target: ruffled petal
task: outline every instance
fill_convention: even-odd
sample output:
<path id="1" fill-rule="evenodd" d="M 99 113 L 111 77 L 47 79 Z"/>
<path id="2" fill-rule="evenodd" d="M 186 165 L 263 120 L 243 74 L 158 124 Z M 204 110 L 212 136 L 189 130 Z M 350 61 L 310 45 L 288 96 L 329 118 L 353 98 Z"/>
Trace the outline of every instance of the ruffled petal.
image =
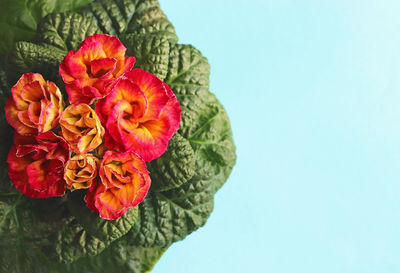
<path id="1" fill-rule="evenodd" d="M 56 196 L 62 196 L 65 192 L 65 182 L 58 176 L 53 173 L 50 175 L 38 167 L 40 165 L 45 161 L 43 158 L 36 161 L 28 156 L 17 156 L 17 149 L 15 143 L 11 148 L 8 155 L 7 161 L 9 165 L 9 177 L 16 188 L 26 195 L 33 198 L 46 198 Z M 42 182 L 47 183 L 48 187 L 43 187 Z M 26 154 L 30 155 L 31 153 Z"/>
<path id="2" fill-rule="evenodd" d="M 18 115 L 19 112 L 12 97 L 10 97 L 7 101 L 5 105 L 5 116 L 7 121 L 19 134 L 24 135 L 33 134 L 37 133 L 37 129 L 29 126 L 27 126 L 19 120 Z"/>
<path id="3" fill-rule="evenodd" d="M 102 59 L 94 60 L 90 61 L 89 65 L 91 69 L 90 73 L 92 76 L 97 78 L 104 77 L 106 78 L 110 76 L 114 70 L 116 66 L 117 60 L 113 58 L 106 58 Z"/>
<path id="4" fill-rule="evenodd" d="M 131 56 L 129 57 L 125 57 L 123 61 L 122 60 L 117 63 L 117 66 L 114 73 L 115 78 L 121 77 L 122 76 L 126 73 L 132 69 L 135 63 L 135 57 Z"/>
<path id="5" fill-rule="evenodd" d="M 107 56 L 118 59 L 123 58 L 125 54 L 126 50 L 126 48 L 120 41 L 117 37 L 105 34 L 95 34 L 93 35 L 88 37 L 84 40 L 80 46 L 80 49 L 86 47 L 91 44 L 95 43 L 99 43 Z"/>
<path id="6" fill-rule="evenodd" d="M 105 192 L 100 194 L 99 197 L 99 202 L 100 202 L 102 206 L 104 206 L 109 210 L 113 212 L 120 212 L 124 207 L 121 203 L 119 199 L 114 195 L 112 191 L 107 191 Z"/>
<path id="7" fill-rule="evenodd" d="M 139 86 L 142 91 L 143 91 L 148 102 L 148 107 L 146 113 L 143 117 L 143 121 L 159 118 L 160 113 L 169 100 L 169 97 L 164 86 L 162 81 L 152 74 L 141 69 L 136 68 L 125 74 L 125 77 L 129 78 L 132 82 Z"/>

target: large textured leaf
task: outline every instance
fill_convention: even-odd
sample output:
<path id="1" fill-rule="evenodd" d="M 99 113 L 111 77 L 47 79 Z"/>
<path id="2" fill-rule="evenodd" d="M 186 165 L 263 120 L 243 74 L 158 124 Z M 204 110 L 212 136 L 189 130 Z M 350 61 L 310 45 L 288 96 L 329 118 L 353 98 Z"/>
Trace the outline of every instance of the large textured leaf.
<path id="1" fill-rule="evenodd" d="M 81 7 L 91 2 L 91 0 L 49 0 L 45 1 L 41 0 L 2 0 L 0 12 L 0 55 L 9 50 L 13 46 L 14 42 L 21 41 L 32 41 L 36 32 L 37 23 L 46 15 L 53 12 L 76 11 Z"/>
<path id="2" fill-rule="evenodd" d="M 196 156 L 196 164 L 205 170 L 210 170 L 214 176 L 213 182 L 216 189 L 222 186 L 228 177 L 236 159 L 235 148 L 233 141 L 229 120 L 225 110 L 215 97 L 215 96 L 208 91 L 209 85 L 209 66 L 207 61 L 196 48 L 189 45 L 175 45 L 170 53 L 170 66 L 168 75 L 166 81 L 175 93 L 181 105 L 182 113 L 182 118 L 179 131 L 191 144 Z"/>
<path id="3" fill-rule="evenodd" d="M 18 192 L 2 192 L 0 195 L 0 272 L 22 272 L 26 273 L 47 272 L 45 266 L 47 260 L 45 252 L 50 253 L 54 251 L 53 242 L 51 238 L 52 234 L 64 226 L 68 217 L 64 208 L 62 199 L 54 199 L 42 200 L 32 199 L 24 196 Z"/>
<path id="4" fill-rule="evenodd" d="M 215 112 L 218 110 L 212 108 L 207 104 L 209 84 L 209 65 L 206 58 L 202 56 L 200 52 L 192 46 L 188 45 L 175 45 L 170 52 L 170 57 L 168 74 L 165 80 L 174 92 L 180 102 L 182 111 L 181 122 L 179 131 L 184 137 L 188 137 L 207 121 L 210 116 L 210 110 Z"/>
<path id="5" fill-rule="evenodd" d="M 161 9 L 159 4 L 157 0 L 142 0 L 137 7 L 136 11 L 128 27 L 127 33 L 144 34 L 153 34 L 158 36 L 162 36 L 166 38 L 173 44 L 177 42 L 178 38 L 175 33 L 174 26 L 170 23 Z"/>
<path id="6" fill-rule="evenodd" d="M 127 48 L 127 55 L 131 56 L 135 56 L 136 60 L 135 67 L 140 68 L 149 72 L 155 75 L 163 81 L 167 75 L 168 71 L 170 44 L 167 39 L 163 36 L 157 36 L 150 34 L 128 34 L 121 37 L 122 41 Z"/>
<path id="7" fill-rule="evenodd" d="M 139 231 L 132 242 L 133 244 L 148 247 L 153 247 L 158 246 L 163 247 L 168 246 L 174 242 L 182 239 L 205 223 L 213 208 L 213 194 L 212 181 L 194 180 L 186 183 L 180 188 L 165 192 L 152 192 L 140 205 L 140 225 L 138 225 Z"/>
<path id="8" fill-rule="evenodd" d="M 174 28 L 160 8 L 158 1 L 148 0 L 100 0 L 88 5 L 81 10 L 82 15 L 94 17 L 100 30 L 105 33 L 118 36 L 125 33 L 144 34 L 153 34 L 166 37 L 171 42 L 176 43 L 178 39 L 175 33 Z"/>
<path id="9" fill-rule="evenodd" d="M 96 33 L 100 33 L 100 32 L 92 17 L 84 17 L 80 14 L 67 12 L 69 13 L 56 13 L 50 14 L 43 19 L 39 25 L 37 34 L 35 40 L 38 43 L 46 45 L 52 45 L 66 52 L 70 50 L 77 49 L 83 40 L 87 37 Z"/>
<path id="10" fill-rule="evenodd" d="M 170 141 L 166 152 L 160 157 L 152 161 L 147 164 L 150 173 L 152 184 L 152 190 L 159 191 L 163 191 L 179 187 L 181 185 L 189 180 L 195 174 L 195 158 L 193 150 L 189 142 L 177 133 L 176 133 Z"/>
<path id="11" fill-rule="evenodd" d="M 212 182 L 215 190 L 219 189 L 227 179 L 236 161 L 235 147 L 232 136 L 229 119 L 225 110 L 213 94 L 210 93 L 203 103 L 208 106 L 208 114 L 206 119 L 202 120 L 203 122 L 196 126 L 196 130 L 191 132 L 191 134 L 187 136 L 187 138 L 196 154 L 195 164 L 195 168 L 202 168 L 203 176 L 207 177 L 211 175 Z M 191 115 L 197 115 L 197 111 L 192 111 Z"/>
<path id="12" fill-rule="evenodd" d="M 126 31 L 129 23 L 132 19 L 133 15 L 136 10 L 139 0 L 100 0 L 92 3 L 86 6 L 81 10 L 81 14 L 85 17 L 93 17 L 101 31 L 108 34 L 116 36 Z"/>
<path id="13" fill-rule="evenodd" d="M 53 252 L 49 250 L 48 252 L 50 256 L 51 260 L 60 262 L 65 263 L 69 263 L 74 261 L 81 257 L 89 256 L 93 256 L 99 253 L 107 246 L 112 242 L 107 241 L 103 241 L 92 235 L 87 232 L 84 228 L 75 218 L 72 217 L 67 220 L 65 224 L 52 238 L 54 241 L 55 246 L 54 247 L 55 251 Z"/>
<path id="14" fill-rule="evenodd" d="M 130 273 L 143 273 L 150 272 L 167 248 L 158 247 L 150 248 L 131 246 L 127 245 L 124 240 L 118 240 L 100 254 L 94 257 L 88 258 L 83 258 L 71 264 L 63 265 L 59 265 L 51 271 L 54 273 L 69 273 L 73 272 L 86 273 L 123 272 Z"/>
<path id="15" fill-rule="evenodd" d="M 57 82 L 59 78 L 58 72 L 59 66 L 65 55 L 65 52 L 53 47 L 52 48 L 43 46 L 28 42 L 18 42 L 13 49 L 8 55 L 7 60 L 7 74 L 10 83 L 16 83 L 23 73 L 33 72 L 42 74 L 46 80 L 49 80 Z"/>

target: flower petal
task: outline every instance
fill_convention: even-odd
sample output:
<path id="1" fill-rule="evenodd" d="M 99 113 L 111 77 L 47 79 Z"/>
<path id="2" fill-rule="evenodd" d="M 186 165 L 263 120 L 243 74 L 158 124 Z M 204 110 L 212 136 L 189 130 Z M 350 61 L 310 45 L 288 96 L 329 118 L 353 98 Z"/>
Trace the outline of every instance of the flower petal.
<path id="1" fill-rule="evenodd" d="M 115 58 L 123 58 L 125 54 L 126 50 L 126 48 L 120 41 L 117 37 L 105 34 L 95 34 L 93 35 L 88 37 L 84 40 L 80 46 L 80 49 L 88 46 L 94 43 L 99 43 L 104 51 L 106 55 Z"/>
<path id="2" fill-rule="evenodd" d="M 122 60 L 117 63 L 117 66 L 114 73 L 115 78 L 118 78 L 122 76 L 133 68 L 135 61 L 135 57 L 131 56 L 129 57 L 125 57 L 125 58 L 122 62 Z"/>
<path id="3" fill-rule="evenodd" d="M 124 207 L 121 203 L 119 199 L 114 195 L 112 191 L 107 191 L 105 192 L 100 194 L 99 196 L 99 200 L 102 206 L 104 206 L 109 210 L 113 212 L 117 212 L 121 211 Z"/>
<path id="4" fill-rule="evenodd" d="M 106 77 L 110 75 L 114 70 L 116 66 L 117 60 L 113 58 L 106 58 L 102 59 L 94 60 L 90 61 L 90 67 L 91 69 L 90 74 L 95 77 L 97 78 L 102 77 Z"/>
<path id="5" fill-rule="evenodd" d="M 9 165 L 9 176 L 12 182 L 16 188 L 26 195 L 33 198 L 46 198 L 56 196 L 62 196 L 65 192 L 65 182 L 61 180 L 54 176 L 50 177 L 49 181 L 53 180 L 52 185 L 45 189 L 41 191 L 35 190 L 31 185 L 30 180 L 32 179 L 36 181 L 42 180 L 42 176 L 43 172 L 34 167 L 28 167 L 33 166 L 32 163 L 37 162 L 33 160 L 28 156 L 21 157 L 17 156 L 17 150 L 16 145 L 13 145 L 10 150 L 8 156 L 7 161 Z M 29 174 L 33 174 L 34 178 L 30 177 Z M 34 186 L 42 187 L 39 184 Z M 20 137 L 17 138 L 21 139 Z"/>
<path id="6" fill-rule="evenodd" d="M 18 115 L 19 112 L 12 97 L 10 97 L 7 101 L 5 105 L 5 116 L 7 121 L 19 134 L 24 135 L 33 134 L 37 133 L 37 129 L 27 126 L 19 120 Z"/>
<path id="7" fill-rule="evenodd" d="M 89 209 L 90 209 L 95 212 L 99 212 L 95 205 L 96 196 L 105 191 L 106 189 L 102 183 L 98 180 L 94 180 L 92 184 L 84 198 L 85 201 Z"/>
<path id="8" fill-rule="evenodd" d="M 125 74 L 126 77 L 139 86 L 144 93 L 149 105 L 147 109 L 146 114 L 143 118 L 143 120 L 157 119 L 161 111 L 168 101 L 170 96 L 167 93 L 162 81 L 152 74 L 141 69 L 136 68 Z"/>

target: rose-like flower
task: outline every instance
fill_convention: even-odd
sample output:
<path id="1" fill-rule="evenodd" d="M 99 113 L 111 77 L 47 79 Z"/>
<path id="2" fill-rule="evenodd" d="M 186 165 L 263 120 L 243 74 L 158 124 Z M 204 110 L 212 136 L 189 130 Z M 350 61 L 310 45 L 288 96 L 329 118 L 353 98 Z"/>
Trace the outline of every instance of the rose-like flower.
<path id="1" fill-rule="evenodd" d="M 11 89 L 12 94 L 5 105 L 5 115 L 8 122 L 18 133 L 22 135 L 43 133 L 52 129 L 58 125 L 59 116 L 63 109 L 62 95 L 58 87 L 53 82 L 47 81 L 47 83 L 39 73 L 25 73 Z"/>
<path id="2" fill-rule="evenodd" d="M 126 72 L 132 69 L 135 61 L 135 57 L 125 57 L 126 49 L 117 37 L 103 34 L 95 34 L 85 39 L 78 50 L 69 51 L 60 66 L 59 72 L 65 82 L 66 90 L 69 96 L 69 99 L 72 104 L 78 104 L 82 103 L 91 104 L 97 98 L 102 98 L 108 94 L 117 79 Z"/>
<path id="3" fill-rule="evenodd" d="M 64 170 L 64 165 L 68 159 L 69 155 L 65 141 L 60 137 L 50 131 L 36 136 L 22 136 L 18 134 L 14 134 L 14 143 L 9 152 L 7 161 L 9 165 L 8 173 L 11 180 L 17 189 L 27 196 L 34 198 L 45 198 L 64 195 L 66 189 L 66 185 L 63 178 Z"/>
<path id="4" fill-rule="evenodd" d="M 72 151 L 78 154 L 86 153 L 98 147 L 103 142 L 104 129 L 101 124 L 99 119 L 94 110 L 88 104 L 81 104 L 77 105 L 71 105 L 67 107 L 61 115 L 60 119 L 60 123 L 63 136 L 69 145 Z"/>
<path id="5" fill-rule="evenodd" d="M 100 166 L 99 173 L 101 180 L 94 183 L 85 197 L 85 200 L 89 208 L 99 213 L 101 217 L 110 220 L 115 220 L 122 216 L 130 207 L 134 207 L 142 201 L 146 195 L 149 189 L 151 181 L 145 163 L 138 155 L 131 151 L 123 153 L 119 153 L 114 151 L 107 151 L 105 154 Z"/>
<path id="6" fill-rule="evenodd" d="M 89 188 L 92 184 L 93 180 L 97 177 L 97 170 L 99 165 L 99 161 L 96 157 L 91 154 L 81 154 L 74 156 L 68 160 L 65 166 L 64 173 L 64 178 L 67 184 L 67 189 L 82 189 Z"/>
<path id="7" fill-rule="evenodd" d="M 106 129 L 105 142 L 107 147 L 121 151 L 134 151 L 146 161 L 150 161 L 160 156 L 164 153 L 173 134 L 178 130 L 181 112 L 180 105 L 169 86 L 153 75 L 140 69 L 134 69 L 124 75 L 121 79 L 115 86 L 109 95 L 96 103 L 96 112 Z"/>

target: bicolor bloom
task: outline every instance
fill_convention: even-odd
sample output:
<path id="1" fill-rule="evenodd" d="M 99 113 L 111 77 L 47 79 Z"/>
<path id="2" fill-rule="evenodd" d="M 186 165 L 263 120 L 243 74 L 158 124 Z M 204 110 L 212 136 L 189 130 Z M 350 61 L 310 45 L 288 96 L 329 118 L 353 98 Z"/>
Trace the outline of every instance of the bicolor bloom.
<path id="1" fill-rule="evenodd" d="M 50 131 L 36 136 L 22 136 L 15 133 L 14 138 L 14 143 L 9 152 L 7 161 L 9 165 L 8 173 L 11 180 L 17 189 L 27 196 L 34 198 L 46 198 L 65 195 L 66 185 L 63 178 L 64 170 L 64 164 L 68 161 L 69 154 L 67 145 L 62 138 Z"/>
<path id="2" fill-rule="evenodd" d="M 92 184 L 93 181 L 96 177 L 99 164 L 99 160 L 91 154 L 80 154 L 74 156 L 68 160 L 65 166 L 64 171 L 64 178 L 67 184 L 67 189 L 82 189 L 89 188 Z"/>
<path id="3" fill-rule="evenodd" d="M 138 155 L 131 151 L 122 153 L 114 151 L 107 151 L 104 156 L 99 169 L 100 181 L 94 183 L 85 197 L 85 200 L 89 208 L 99 213 L 102 218 L 110 220 L 115 220 L 122 216 L 130 207 L 134 207 L 142 201 L 148 192 L 151 182 L 149 174 L 146 168 L 146 164 Z"/>
<path id="4" fill-rule="evenodd" d="M 117 79 L 132 68 L 135 62 L 135 57 L 125 57 L 126 49 L 117 37 L 104 34 L 95 34 L 85 39 L 78 50 L 69 51 L 60 66 L 59 72 L 65 83 L 66 90 L 69 96 L 69 99 L 72 104 L 78 104 L 83 103 L 90 104 L 96 99 L 105 97 L 111 90 L 113 85 Z"/>
<path id="5" fill-rule="evenodd" d="M 5 114 L 7 121 L 18 133 L 22 135 L 43 133 L 48 131 L 57 126 L 60 113 L 63 111 L 63 104 L 62 95 L 58 87 L 53 82 L 45 81 L 41 75 L 37 73 L 25 73 L 11 89 L 12 96 L 10 96 L 5 106 Z"/>
<path id="6" fill-rule="evenodd" d="M 80 104 L 78 105 L 71 105 L 67 107 L 61 115 L 60 119 L 60 123 L 63 136 L 69 145 L 72 151 L 78 154 L 87 153 L 100 145 L 103 141 L 104 130 L 98 117 L 93 109 L 88 104 Z"/>
<path id="7" fill-rule="evenodd" d="M 180 121 L 181 111 L 179 103 L 169 86 L 153 75 L 141 69 L 134 69 L 124 75 L 121 79 L 115 86 L 109 95 L 96 103 L 96 112 L 106 129 L 105 142 L 107 147 L 121 151 L 134 151 L 146 161 L 150 161 L 162 155 L 165 151 L 172 136 L 178 129 Z"/>

